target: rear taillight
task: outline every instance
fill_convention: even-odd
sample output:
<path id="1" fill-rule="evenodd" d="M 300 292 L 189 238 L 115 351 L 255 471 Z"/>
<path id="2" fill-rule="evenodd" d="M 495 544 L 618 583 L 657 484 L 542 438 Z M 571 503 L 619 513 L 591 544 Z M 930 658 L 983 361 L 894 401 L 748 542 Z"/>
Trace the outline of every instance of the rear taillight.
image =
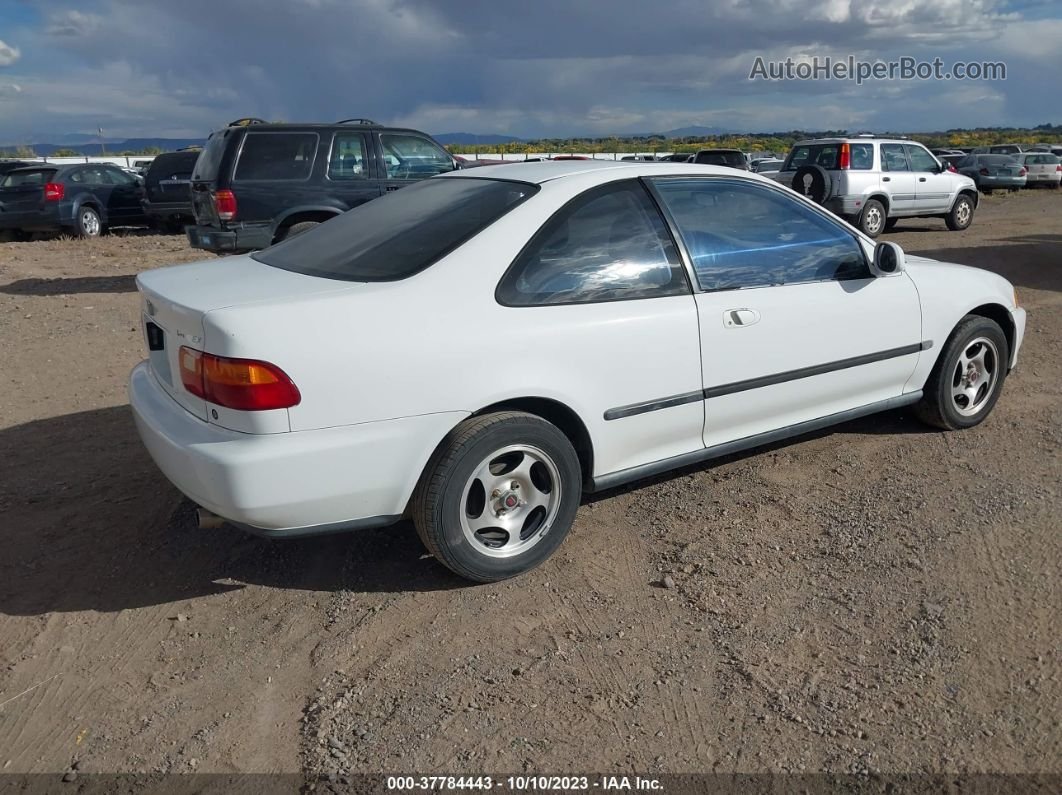
<path id="1" fill-rule="evenodd" d="M 179 350 L 180 371 L 182 383 L 187 391 L 209 402 L 225 407 L 239 410 L 258 411 L 288 408 L 300 404 L 301 396 L 299 390 L 283 370 L 267 362 L 217 356 L 183 346 Z"/>
<path id="2" fill-rule="evenodd" d="M 947 164 L 946 169 L 949 172 L 953 173 L 957 173 L 957 170 L 953 164 Z"/>
<path id="3" fill-rule="evenodd" d="M 1025 176 L 1027 173 L 1027 169 L 1023 167 L 1022 167 L 1019 172 L 1018 176 Z"/>
<path id="4" fill-rule="evenodd" d="M 842 143 L 841 145 L 839 157 L 839 168 L 842 170 L 848 170 L 851 164 L 850 147 L 849 143 Z"/>
<path id="5" fill-rule="evenodd" d="M 54 183 L 50 182 L 45 184 L 44 189 L 44 195 L 45 201 L 59 201 L 63 199 L 65 195 L 65 186 L 60 183 Z"/>
<path id="6" fill-rule="evenodd" d="M 990 171 L 986 168 L 982 168 L 979 170 L 979 174 L 983 176 L 990 176 Z"/>
<path id="7" fill-rule="evenodd" d="M 235 194 L 230 190 L 218 190 L 214 195 L 214 202 L 217 214 L 220 220 L 227 221 L 231 221 L 236 217 L 237 211 L 237 204 Z"/>
<path id="8" fill-rule="evenodd" d="M 1056 166 L 1056 172 L 1062 172 L 1062 164 L 1058 164 L 1060 165 Z"/>

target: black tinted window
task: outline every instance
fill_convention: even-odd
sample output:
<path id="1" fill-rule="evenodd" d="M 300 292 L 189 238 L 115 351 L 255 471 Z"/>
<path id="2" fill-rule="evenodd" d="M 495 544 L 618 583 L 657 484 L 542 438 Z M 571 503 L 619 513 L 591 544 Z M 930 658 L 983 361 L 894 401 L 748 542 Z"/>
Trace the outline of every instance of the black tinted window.
<path id="1" fill-rule="evenodd" d="M 657 209 L 639 181 L 629 180 L 588 191 L 564 207 L 547 222 L 509 269 L 498 288 L 498 299 L 506 305 L 534 305 L 596 302 L 666 296 L 689 292 L 676 250 Z"/>
<path id="2" fill-rule="evenodd" d="M 423 181 L 371 201 L 304 233 L 253 255 L 254 259 L 279 268 L 315 276 L 351 281 L 391 281 L 405 278 L 426 268 L 537 192 L 537 186 L 524 183 L 472 178 L 444 178 Z"/>
<path id="3" fill-rule="evenodd" d="M 151 163 L 145 176 L 148 181 L 156 181 L 164 179 L 188 179 L 196 165 L 200 152 L 180 152 L 160 155 Z"/>
<path id="4" fill-rule="evenodd" d="M 317 133 L 247 132 L 236 168 L 234 180 L 306 180 L 310 177 L 319 139 Z"/>
<path id="5" fill-rule="evenodd" d="M 56 172 L 54 169 L 40 169 L 38 170 L 10 172 L 0 183 L 0 187 L 18 187 L 28 185 L 42 185 L 50 181 Z"/>
<path id="6" fill-rule="evenodd" d="M 198 155 L 193 173 L 193 179 L 210 181 L 217 179 L 222 157 L 226 147 L 226 143 L 230 135 L 230 130 L 223 130 L 212 133 L 202 151 Z"/>
<path id="7" fill-rule="evenodd" d="M 782 191 L 747 182 L 722 179 L 661 179 L 653 182 L 671 213 L 692 259 L 698 282 L 703 290 L 719 290 L 837 279 L 868 278 L 869 272 L 862 249 L 852 232 Z"/>
<path id="8" fill-rule="evenodd" d="M 746 162 L 742 153 L 737 151 L 716 150 L 718 151 L 705 150 L 697 153 L 694 162 L 698 164 L 716 165 L 742 169 L 746 169 Z"/>
<path id="9" fill-rule="evenodd" d="M 802 145 L 795 146 L 792 150 L 782 171 L 794 171 L 805 165 L 817 165 L 828 170 L 838 169 L 839 159 L 840 143 L 828 143 L 826 144 Z"/>

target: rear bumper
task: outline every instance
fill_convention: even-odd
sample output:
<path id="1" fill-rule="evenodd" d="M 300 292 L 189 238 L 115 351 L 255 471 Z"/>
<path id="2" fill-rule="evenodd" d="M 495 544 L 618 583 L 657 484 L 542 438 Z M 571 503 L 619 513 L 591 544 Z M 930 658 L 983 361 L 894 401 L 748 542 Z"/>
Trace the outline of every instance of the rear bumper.
<path id="1" fill-rule="evenodd" d="M 43 208 L 24 211 L 0 211 L 0 229 L 45 230 L 53 230 L 65 225 L 70 225 L 74 223 L 71 212 L 62 213 L 60 207 L 54 203 L 50 203 Z M 65 214 L 71 217 L 64 218 Z"/>
<path id="2" fill-rule="evenodd" d="M 212 226 L 197 225 L 187 227 L 186 232 L 191 247 L 216 252 L 252 251 L 265 248 L 272 244 L 272 230 L 269 225 L 243 226 L 230 229 L 222 229 Z"/>
<path id="3" fill-rule="evenodd" d="M 177 216 L 194 219 L 194 212 L 190 202 L 155 202 L 143 201 L 142 205 L 145 215 L 151 218 L 165 219 Z"/>
<path id="4" fill-rule="evenodd" d="M 164 475 L 190 499 L 233 524 L 266 536 L 288 537 L 391 524 L 401 517 L 427 459 L 445 434 L 468 414 L 460 412 L 426 415 L 327 429 L 256 435 L 230 431 L 198 419 L 174 401 L 157 382 L 146 361 L 141 363 L 130 374 L 129 397 L 138 431 L 148 451 Z"/>

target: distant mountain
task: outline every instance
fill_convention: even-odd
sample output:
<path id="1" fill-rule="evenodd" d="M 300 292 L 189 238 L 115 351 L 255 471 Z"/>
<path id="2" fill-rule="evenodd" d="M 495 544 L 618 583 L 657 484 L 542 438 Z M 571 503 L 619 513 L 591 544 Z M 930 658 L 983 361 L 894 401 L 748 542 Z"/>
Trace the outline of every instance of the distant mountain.
<path id="1" fill-rule="evenodd" d="M 27 145 L 39 156 L 49 156 L 62 149 L 69 149 L 84 155 L 116 154 L 123 151 L 141 151 L 148 148 L 157 148 L 163 151 L 171 151 L 188 146 L 204 145 L 205 139 L 138 138 L 124 139 L 105 139 L 102 145 L 97 138 L 89 136 L 65 135 L 56 137 L 54 143 L 35 143 Z M 14 151 L 21 144 L 0 144 L 0 150 Z"/>
<path id="2" fill-rule="evenodd" d="M 699 126 L 691 126 L 674 129 L 662 133 L 662 135 L 668 138 L 703 137 L 725 135 L 734 132 L 726 128 Z"/>
<path id="3" fill-rule="evenodd" d="M 463 145 L 492 145 L 517 142 L 525 140 L 517 137 L 493 134 L 478 135 L 473 133 L 463 132 L 452 132 L 433 136 L 438 142 L 444 145 L 456 144 Z"/>

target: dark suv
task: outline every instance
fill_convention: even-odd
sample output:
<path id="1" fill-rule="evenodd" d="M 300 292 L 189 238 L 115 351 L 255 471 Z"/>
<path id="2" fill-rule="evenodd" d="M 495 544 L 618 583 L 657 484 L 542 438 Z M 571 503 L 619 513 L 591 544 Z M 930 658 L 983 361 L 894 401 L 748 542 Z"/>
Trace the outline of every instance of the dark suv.
<path id="1" fill-rule="evenodd" d="M 191 246 L 215 252 L 236 252 L 260 249 L 305 230 L 383 194 L 422 179 L 458 168 L 457 161 L 439 144 L 422 131 L 388 127 L 359 119 L 329 124 L 275 124 L 246 119 L 212 133 L 198 159 L 191 180 L 192 201 L 197 224 L 186 229 Z"/>
<path id="2" fill-rule="evenodd" d="M 181 232 L 185 224 L 195 223 L 195 218 L 192 206 L 190 188 L 192 173 L 199 154 L 199 151 L 178 151 L 158 155 L 149 165 L 143 177 L 145 192 L 143 203 L 144 212 L 156 225 L 166 231 Z"/>

